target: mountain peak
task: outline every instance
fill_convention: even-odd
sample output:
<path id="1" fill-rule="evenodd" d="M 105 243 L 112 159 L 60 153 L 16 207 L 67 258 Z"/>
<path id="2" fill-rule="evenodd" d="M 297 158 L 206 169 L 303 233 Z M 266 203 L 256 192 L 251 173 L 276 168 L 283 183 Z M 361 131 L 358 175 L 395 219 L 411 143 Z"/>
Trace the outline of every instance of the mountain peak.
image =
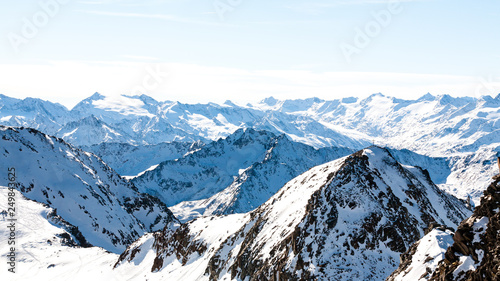
<path id="1" fill-rule="evenodd" d="M 372 99 L 376 97 L 380 97 L 384 98 L 388 96 L 386 96 L 380 92 L 379 93 L 375 93 L 371 94 L 368 98 L 372 98 Z"/>
<path id="2" fill-rule="evenodd" d="M 264 99 L 259 103 L 262 103 L 266 104 L 270 106 L 273 106 L 277 104 L 278 100 L 276 99 L 272 96 L 269 97 Z"/>
<path id="3" fill-rule="evenodd" d="M 226 100 L 224 103 L 224 105 L 233 106 L 231 107 L 235 107 L 238 105 L 234 104 L 231 100 Z"/>
<path id="4" fill-rule="evenodd" d="M 341 101 L 343 103 L 348 104 L 355 103 L 359 100 L 358 99 L 357 97 L 344 97 L 346 98 L 342 98 Z"/>
<path id="5" fill-rule="evenodd" d="M 95 92 L 94 94 L 84 100 L 97 100 L 104 99 L 106 96 L 99 93 L 100 92 Z"/>
<path id="6" fill-rule="evenodd" d="M 436 97 L 429 93 L 428 93 L 424 95 L 417 100 L 418 101 L 433 101 L 437 98 Z"/>
<path id="7" fill-rule="evenodd" d="M 445 104 L 454 103 L 452 102 L 456 99 L 452 97 L 449 94 L 445 94 L 438 97 L 440 103 L 444 105 Z"/>
<path id="8" fill-rule="evenodd" d="M 241 144 L 246 143 L 260 139 L 261 139 L 261 142 L 266 142 L 276 136 L 272 133 L 267 131 L 261 130 L 257 130 L 253 128 L 243 127 L 245 128 L 240 128 L 238 129 L 232 134 L 225 139 L 227 141 L 232 141 L 237 142 Z"/>

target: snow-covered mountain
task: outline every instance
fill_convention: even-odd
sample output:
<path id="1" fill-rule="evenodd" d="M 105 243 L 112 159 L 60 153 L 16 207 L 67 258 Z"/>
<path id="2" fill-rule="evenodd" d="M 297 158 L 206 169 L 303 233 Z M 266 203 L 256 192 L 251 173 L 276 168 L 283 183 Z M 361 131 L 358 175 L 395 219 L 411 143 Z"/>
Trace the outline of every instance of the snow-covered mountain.
<path id="1" fill-rule="evenodd" d="M 167 204 L 180 220 L 186 220 L 203 215 L 239 213 L 244 213 L 254 209 L 263 203 L 273 195 L 288 181 L 312 167 L 341 157 L 350 154 L 352 150 L 344 148 L 328 148 L 316 149 L 307 145 L 291 141 L 284 135 L 276 136 L 268 131 L 258 131 L 251 129 L 240 129 L 233 134 L 223 139 L 210 143 L 198 150 L 187 154 L 181 158 L 162 162 L 158 166 L 143 173 L 131 181 L 142 191 L 158 197 Z"/>
<path id="2" fill-rule="evenodd" d="M 301 100 L 279 100 L 268 98 L 254 105 L 240 106 L 230 102 L 220 105 L 211 103 L 207 104 L 186 104 L 168 101 L 159 102 L 145 95 L 133 96 L 107 97 L 97 93 L 80 102 L 70 111 L 60 105 L 31 98 L 21 100 L 0 96 L 0 116 L 3 122 L 8 122 L 9 118 L 17 117 L 36 126 L 47 126 L 46 119 L 41 119 L 38 124 L 34 116 L 43 116 L 57 124 L 61 128 L 69 122 L 92 116 L 111 126 L 114 131 L 122 131 L 132 136 L 137 143 L 144 141 L 151 144 L 177 139 L 201 138 L 213 140 L 227 136 L 239 128 L 248 127 L 286 134 L 293 140 L 303 142 L 316 147 L 331 146 L 344 146 L 354 148 L 365 145 L 372 140 L 396 148 L 404 148 L 424 154 L 441 155 L 456 152 L 473 152 L 482 146 L 487 145 L 494 149 L 500 146 L 497 136 L 500 124 L 500 95 L 494 98 L 487 96 L 479 98 L 464 97 L 456 98 L 446 95 L 436 97 L 428 94 L 416 100 L 403 100 L 376 94 L 365 99 L 349 98 L 327 101 L 316 98 Z M 165 136 L 154 138 L 147 135 L 157 129 Z M 172 126 L 165 129 L 161 124 Z"/>
<path id="3" fill-rule="evenodd" d="M 92 154 L 73 147 L 59 138 L 49 136 L 31 128 L 25 129 L 0 126 L 0 170 L 7 171 L 0 176 L 0 185 L 7 186 L 9 182 L 7 170 L 11 168 L 15 169 L 17 188 L 29 199 L 45 204 L 54 209 L 55 214 L 67 222 L 69 228 L 75 230 L 76 236 L 83 236 L 90 245 L 99 246 L 111 252 L 119 252 L 124 250 L 126 246 L 145 233 L 161 229 L 166 225 L 177 221 L 169 209 L 158 199 L 147 194 L 139 193 L 134 185 L 122 178 L 99 158 Z"/>
<path id="4" fill-rule="evenodd" d="M 323 126 L 310 117 L 285 114 L 280 112 L 269 112 L 256 108 L 236 105 L 230 102 L 220 105 L 212 103 L 206 104 L 185 104 L 169 101 L 159 102 L 145 95 L 131 96 L 109 97 L 96 93 L 90 97 L 83 100 L 69 111 L 62 106 L 52 111 L 63 117 L 53 118 L 43 110 L 33 109 L 30 114 L 23 111 L 13 113 L 8 105 L 12 103 L 11 98 L 2 95 L 5 105 L 0 104 L 0 121 L 5 125 L 27 126 L 37 128 L 41 126 L 47 126 L 48 122 L 44 120 L 35 121 L 33 114 L 48 116 L 52 123 L 50 133 L 54 133 L 60 128 L 59 136 L 75 145 L 87 145 L 98 144 L 103 141 L 110 142 L 117 142 L 115 131 L 123 137 L 131 137 L 136 144 L 157 144 L 162 142 L 179 141 L 214 140 L 227 136 L 239 128 L 249 127 L 259 129 L 265 129 L 277 134 L 285 133 L 292 139 L 314 145 L 318 147 L 331 146 L 339 146 L 360 148 L 370 143 L 362 138 L 363 134 L 352 133 L 356 138 L 349 137 L 333 129 Z M 92 115 L 107 126 L 103 133 L 103 125 L 94 121 L 95 133 L 91 128 L 81 129 L 79 134 L 71 134 L 75 128 L 68 122 L 82 122 Z M 92 141 L 86 135 L 101 136 Z M 17 123 L 14 117 L 25 121 Z M 23 103 L 27 100 L 15 100 Z M 62 128 L 67 125 L 73 128 Z M 109 135 L 106 139 L 106 130 Z"/>
<path id="5" fill-rule="evenodd" d="M 120 257 L 115 269 L 139 267 L 153 272 L 159 278 L 180 280 L 383 280 L 397 267 L 400 254 L 423 235 L 424 230 L 431 222 L 455 226 L 470 214 L 463 202 L 439 190 L 431 181 L 427 173 L 418 168 L 399 164 L 386 149 L 371 147 L 345 157 L 315 167 L 290 181 L 265 203 L 253 211 L 245 214 L 202 217 L 184 224 L 175 230 L 167 228 L 160 232 L 146 235 L 132 244 Z"/>
<path id="6" fill-rule="evenodd" d="M 63 139 L 68 142 L 81 146 L 90 145 L 97 143 L 112 142 L 128 143 L 132 144 L 136 143 L 134 139 L 123 131 L 119 131 L 111 128 L 111 126 L 100 120 L 92 114 L 91 116 L 85 117 L 79 120 L 66 123 L 62 128 L 57 131 L 55 135 Z"/>
<path id="7" fill-rule="evenodd" d="M 240 128 L 251 128 L 268 131 L 277 135 L 284 134 L 294 141 L 301 142 L 318 148 L 331 146 L 359 149 L 373 143 L 398 149 L 407 149 L 426 156 L 446 158 L 451 172 L 444 182 L 439 182 L 441 188 L 462 198 L 472 197 L 476 204 L 494 172 L 489 163 L 495 160 L 494 155 L 500 148 L 500 95 L 494 98 L 487 96 L 479 98 L 466 97 L 456 98 L 447 95 L 439 96 L 426 95 L 416 100 L 404 100 L 375 94 L 365 99 L 349 98 L 328 101 L 316 98 L 297 100 L 279 100 L 268 98 L 256 104 L 237 105 L 229 101 L 221 105 L 212 103 L 204 104 L 186 104 L 170 101 L 157 101 L 145 95 L 133 96 L 109 97 L 96 93 L 69 110 L 60 105 L 35 99 L 19 100 L 0 95 L 0 124 L 31 127 L 54 134 L 76 145 L 91 145 L 106 142 L 121 142 L 140 145 L 177 141 L 191 142 L 200 140 L 207 143 L 228 136 Z"/>
<path id="8" fill-rule="evenodd" d="M 161 198 L 182 222 L 202 215 L 243 213 L 253 210 L 275 194 L 285 183 L 314 166 L 334 160 L 354 152 L 350 149 L 333 147 L 316 149 L 310 146 L 297 142 L 292 141 L 284 135 L 276 136 L 265 131 L 258 131 L 251 129 L 240 129 L 228 137 L 206 145 L 204 148 L 178 159 L 167 161 L 148 170 L 132 180 L 139 189 Z M 434 182 L 443 184 L 451 174 L 449 159 L 422 155 L 406 150 L 389 149 L 398 162 L 408 165 L 418 166 L 426 170 Z"/>
<path id="9" fill-rule="evenodd" d="M 95 154 L 122 176 L 136 176 L 142 172 L 151 169 L 163 161 L 172 160 L 180 158 L 188 153 L 194 152 L 205 145 L 199 141 L 197 142 L 167 142 L 154 145 L 133 145 L 126 143 L 110 143 L 104 142 L 98 145 L 86 146 L 82 146 L 81 149 Z"/>
<path id="10" fill-rule="evenodd" d="M 0 121 L 2 125 L 31 127 L 43 131 L 50 134 L 54 134 L 59 128 L 69 120 L 70 115 L 67 109 L 60 104 L 35 98 L 27 98 L 23 100 L 9 97 L 0 94 Z"/>
<path id="11" fill-rule="evenodd" d="M 270 141 L 274 136 L 272 133 L 264 131 L 256 131 L 252 129 L 241 129 L 228 137 L 206 145 L 200 149 L 181 158 L 162 162 L 155 168 L 145 172 L 131 181 L 143 192 L 156 196 L 170 206 L 186 200 L 194 200 L 206 198 L 224 189 L 233 181 L 233 176 L 238 175 L 240 169 L 250 166 L 259 160 L 263 160 Z"/>
<path id="12" fill-rule="evenodd" d="M 484 192 L 479 206 L 474 210 L 473 214 L 461 223 L 454 233 L 446 229 L 434 230 L 427 234 L 412 246 L 402 257 L 402 261 L 399 267 L 387 280 L 406 280 L 411 281 L 420 280 L 499 280 L 500 274 L 498 270 L 500 255 L 500 246 L 498 236 L 500 232 L 500 177 L 496 176 L 493 181 Z"/>

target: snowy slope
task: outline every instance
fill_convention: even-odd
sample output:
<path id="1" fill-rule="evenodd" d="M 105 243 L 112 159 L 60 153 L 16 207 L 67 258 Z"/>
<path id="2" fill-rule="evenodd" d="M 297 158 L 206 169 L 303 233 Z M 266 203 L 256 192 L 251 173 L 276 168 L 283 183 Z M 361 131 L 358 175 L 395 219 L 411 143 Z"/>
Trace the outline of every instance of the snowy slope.
<path id="1" fill-rule="evenodd" d="M 6 171 L 11 167 L 15 168 L 17 177 L 18 189 L 28 198 L 47 205 L 57 210 L 57 214 L 74 226 L 77 227 L 90 244 L 101 247 L 112 252 L 120 252 L 130 243 L 146 232 L 155 231 L 176 220 L 167 207 L 156 198 L 138 192 L 137 188 L 121 177 L 93 154 L 77 149 L 66 143 L 61 139 L 49 136 L 33 129 L 23 129 L 0 126 L 0 133 L 0 169 Z M 0 185 L 6 186 L 8 182 L 7 173 L 3 173 L 0 177 Z"/>
<path id="2" fill-rule="evenodd" d="M 410 248 L 401 258 L 402 261 L 399 266 L 398 270 L 393 273 L 386 281 L 402 281 L 406 280 L 411 281 L 419 281 L 428 280 L 430 277 L 432 272 L 437 268 L 439 263 L 443 260 L 447 248 L 453 244 L 453 231 L 442 227 L 432 229 L 422 238 L 410 247 Z"/>
<path id="3" fill-rule="evenodd" d="M 455 226 L 470 213 L 461 201 L 440 191 L 420 169 L 398 164 L 388 151 L 377 147 L 371 147 L 348 156 L 313 168 L 289 182 L 265 203 L 250 213 L 230 215 L 221 217 L 204 217 L 189 222 L 174 230 L 169 229 L 142 238 L 131 245 L 120 257 L 117 267 L 136 265 L 175 279 L 181 276 L 188 280 L 267 280 L 272 278 L 285 279 L 327 280 L 331 279 L 352 280 L 382 280 L 396 268 L 401 253 L 422 236 L 424 228 L 431 222 L 435 222 Z M 135 258 L 138 254 L 156 257 L 147 259 Z"/>
<path id="4" fill-rule="evenodd" d="M 16 259 L 15 273 L 8 272 L 9 265 L 3 260 L 0 264 L 2 280 L 38 280 L 42 281 L 57 280 L 84 280 L 84 278 L 94 278 L 94 280 L 102 280 L 102 269 L 109 268 L 107 276 L 112 278 L 106 280 L 119 280 L 111 274 L 111 266 L 117 256 L 97 247 L 83 248 L 75 246 L 75 239 L 72 234 L 56 223 L 50 220 L 49 216 L 54 210 L 36 202 L 24 198 L 22 194 L 15 190 L 16 208 L 16 234 L 15 244 L 9 245 L 7 239 L 10 235 L 10 231 L 6 228 L 8 216 L 0 215 L 0 253 L 3 259 L 10 251 L 11 246 L 15 247 Z M 8 211 L 8 191 L 7 187 L 0 186 L 0 211 Z"/>
<path id="5" fill-rule="evenodd" d="M 150 269 L 132 265 L 113 270 L 113 266 L 120 256 L 98 247 L 78 247 L 74 236 L 58 220 L 54 220 L 51 215 L 55 210 L 40 203 L 27 199 L 18 191 L 14 189 L 17 209 L 16 216 L 16 234 L 15 245 L 9 245 L 7 237 L 11 236 L 7 226 L 9 216 L 5 217 L 1 212 L 8 209 L 8 191 L 7 187 L 0 186 L 0 243 L 0 254 L 2 258 L 0 265 L 0 275 L 2 280 L 17 281 L 46 281 L 73 280 L 77 281 L 96 280 L 121 281 L 126 280 L 171 280 L 160 274 L 151 273 Z M 15 246 L 16 260 L 15 273 L 7 272 L 9 266 L 6 261 L 6 256 L 10 251 L 11 246 Z M 176 280 L 186 280 L 184 279 L 172 279 Z M 145 237 L 151 236 L 148 233 Z M 144 257 L 146 261 L 149 257 Z"/>
<path id="6" fill-rule="evenodd" d="M 500 254 L 500 246 L 498 236 L 500 229 L 499 219 L 500 215 L 500 176 L 496 176 L 483 194 L 480 205 L 476 208 L 471 216 L 461 222 L 454 233 L 441 233 L 442 243 L 432 245 L 428 243 L 435 239 L 434 232 L 429 233 L 413 246 L 402 257 L 402 263 L 396 271 L 390 276 L 389 281 L 396 280 L 480 280 L 498 280 L 500 276 L 498 270 Z M 433 261 L 427 257 L 423 253 L 433 257 Z"/>

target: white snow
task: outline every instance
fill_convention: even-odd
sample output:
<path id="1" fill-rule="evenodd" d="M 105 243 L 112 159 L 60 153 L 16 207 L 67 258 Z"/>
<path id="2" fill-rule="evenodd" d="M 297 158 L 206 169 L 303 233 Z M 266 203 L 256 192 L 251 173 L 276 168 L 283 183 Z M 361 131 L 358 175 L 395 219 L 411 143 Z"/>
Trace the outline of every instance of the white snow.
<path id="1" fill-rule="evenodd" d="M 92 101 L 92 105 L 99 109 L 103 109 L 104 110 L 117 112 L 124 115 L 133 115 L 153 117 L 154 115 L 149 113 L 144 107 L 145 106 L 144 102 L 138 99 L 128 97 L 123 95 L 121 96 L 107 96 L 103 99 L 97 100 Z"/>
<path id="2" fill-rule="evenodd" d="M 476 218 L 476 220 L 473 225 L 474 237 L 472 243 L 478 243 L 482 241 L 483 240 L 479 237 L 482 235 L 486 232 L 488 221 L 489 223 L 489 218 L 485 216 L 477 220 Z"/>
<path id="3" fill-rule="evenodd" d="M 125 96 L 111 97 L 96 94 L 81 102 L 70 111 L 59 105 L 35 99 L 12 99 L 0 111 L 0 122 L 6 125 L 32 127 L 50 134 L 56 134 L 77 145 L 90 145 L 104 141 L 111 142 L 144 143 L 153 144 L 175 140 L 215 140 L 227 136 L 240 127 L 249 127 L 285 134 L 290 138 L 316 147 L 343 146 L 360 149 L 372 143 L 398 148 L 406 148 L 427 156 L 448 157 L 452 171 L 446 182 L 440 183 L 443 189 L 463 199 L 470 195 L 476 204 L 492 176 L 499 173 L 491 161 L 496 159 L 492 156 L 500 145 L 500 102 L 498 97 L 454 98 L 446 95 L 438 96 L 427 95 L 417 100 L 401 100 L 379 94 L 375 94 L 365 99 L 349 98 L 327 101 L 315 98 L 300 100 L 277 100 L 269 98 L 257 104 L 247 106 L 207 104 L 185 104 L 170 101 L 158 102 L 146 96 L 136 97 Z M 78 129 L 69 125 L 92 115 L 96 116 L 107 125 L 99 128 L 77 124 Z"/>
<path id="4" fill-rule="evenodd" d="M 454 278 L 457 279 L 458 279 L 459 274 L 462 272 L 466 272 L 470 270 L 475 270 L 476 267 L 475 264 L 474 260 L 469 256 L 460 256 L 459 258 L 459 262 L 460 264 L 455 270 L 453 273 Z"/>
<path id="5" fill-rule="evenodd" d="M 434 229 L 419 240 L 416 252 L 413 254 L 411 263 L 406 270 L 393 279 L 399 281 L 409 280 L 414 281 L 427 280 L 431 276 L 426 276 L 427 270 L 434 271 L 440 261 L 444 259 L 444 255 L 448 247 L 450 247 L 453 243 L 453 233 L 448 230 L 445 231 Z"/>

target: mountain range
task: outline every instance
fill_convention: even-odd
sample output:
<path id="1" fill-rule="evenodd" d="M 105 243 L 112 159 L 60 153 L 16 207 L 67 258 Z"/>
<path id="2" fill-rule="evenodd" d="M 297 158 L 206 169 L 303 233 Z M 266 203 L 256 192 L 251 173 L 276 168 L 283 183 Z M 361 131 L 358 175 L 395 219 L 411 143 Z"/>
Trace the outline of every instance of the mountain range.
<path id="1" fill-rule="evenodd" d="M 476 280 L 497 278 L 498 176 L 497 158 L 500 148 L 500 96 L 475 98 L 426 95 L 416 100 L 403 100 L 376 94 L 365 98 L 278 100 L 271 97 L 254 104 L 238 105 L 228 101 L 223 104 L 186 104 L 169 101 L 157 101 L 145 95 L 109 97 L 96 93 L 69 110 L 62 105 L 32 98 L 18 99 L 0 95 L 0 170 L 15 169 L 16 199 L 19 209 L 18 254 L 21 274 L 15 280 L 50 280 L 86 276 L 113 280 L 134 279 L 163 280 L 363 280 Z M 0 219 L 6 219 L 8 172 L 0 176 Z M 0 255 L 7 254 L 7 229 L 0 229 Z"/>
<path id="2" fill-rule="evenodd" d="M 18 254 L 24 266 L 15 280 L 28 280 L 35 277 L 39 280 L 52 280 L 82 276 L 115 280 L 137 278 L 152 280 L 271 280 L 328 279 L 357 280 L 382 280 L 398 267 L 400 255 L 422 236 L 426 227 L 434 223 L 455 227 L 471 213 L 464 202 L 442 191 L 433 184 L 426 170 L 398 163 L 389 150 L 374 146 L 312 168 L 289 181 L 274 195 L 253 211 L 239 214 L 204 216 L 181 224 L 174 219 L 165 221 L 165 228 L 145 234 L 127 247 L 120 255 L 103 251 L 100 245 L 78 245 L 71 223 L 89 241 L 97 235 L 87 228 L 86 214 L 101 219 L 100 213 L 116 216 L 103 227 L 125 232 L 120 223 L 141 212 L 128 211 L 123 203 L 123 212 L 109 214 L 113 204 L 120 204 L 124 193 L 131 194 L 125 185 L 109 194 L 110 198 L 101 200 L 85 191 L 92 187 L 99 196 L 101 187 L 91 183 L 113 177 L 113 170 L 108 167 L 106 175 L 93 165 L 103 168 L 98 158 L 65 144 L 63 140 L 51 137 L 30 129 L 18 129 L 4 128 L 6 139 L 2 137 L 2 142 L 12 142 L 15 149 L 8 149 L 9 154 L 20 148 L 32 154 L 55 141 L 54 149 L 35 159 L 52 159 L 60 154 L 68 156 L 68 160 L 56 159 L 65 166 L 54 166 L 56 170 L 69 165 L 81 165 L 98 174 L 99 178 L 81 173 L 62 177 L 75 177 L 90 182 L 90 187 L 77 187 L 78 193 L 71 192 L 66 181 L 51 180 L 48 190 L 49 180 L 31 176 L 32 187 L 27 192 L 22 174 L 39 169 L 37 160 L 26 170 L 17 171 L 22 187 L 16 192 L 19 203 L 24 207 L 22 224 L 23 230 L 16 239 L 21 246 Z M 61 202 L 85 196 L 89 207 L 82 220 L 70 220 L 72 216 Z M 63 192 L 65 200 L 57 199 L 55 190 Z M 2 239 L 6 239 L 7 230 L 2 228 L 0 232 Z M 7 252 L 6 243 L 1 243 L 0 252 Z M 139 232 L 140 226 L 131 224 L 129 231 L 135 229 Z M 2 200 L 0 208 L 7 208 L 7 200 Z M 91 157 L 96 162 L 89 162 L 81 154 Z M 68 148 L 77 157 L 69 157 Z M 6 187 L 2 187 L 2 199 L 5 194 Z M 73 207 L 68 209 L 74 211 L 80 209 Z M 49 197 L 43 196 L 45 189 Z"/>
<path id="3" fill-rule="evenodd" d="M 478 98 L 425 95 L 415 100 L 403 100 L 376 94 L 364 99 L 348 98 L 328 101 L 316 98 L 300 100 L 277 100 L 269 97 L 256 104 L 237 105 L 229 101 L 221 105 L 212 103 L 204 104 L 186 104 L 169 101 L 157 101 L 145 95 L 109 97 L 97 93 L 83 100 L 70 110 L 61 105 L 38 99 L 28 98 L 22 100 L 0 95 L 0 125 L 31 127 L 62 138 L 75 145 L 88 147 L 105 143 L 124 143 L 136 146 L 153 145 L 171 141 L 208 143 L 230 135 L 240 128 L 252 128 L 256 130 L 265 130 L 276 135 L 284 134 L 292 141 L 304 143 L 316 148 L 329 147 L 343 147 L 355 150 L 365 147 L 373 143 L 397 149 L 408 149 L 419 154 L 433 157 L 446 158 L 450 172 L 445 182 L 439 183 L 441 188 L 461 198 L 471 197 L 476 203 L 496 170 L 491 168 L 500 144 L 498 135 L 500 123 L 500 95 L 494 98 L 487 96 Z M 131 176 L 143 172 L 123 166 L 120 170 Z M 159 160 L 148 164 L 157 165 Z"/>
<path id="4" fill-rule="evenodd" d="M 189 221 L 175 230 L 167 228 L 161 232 L 146 235 L 129 247 L 121 256 L 115 268 L 132 264 L 148 269 L 167 279 L 212 280 L 379 280 L 389 275 L 398 265 L 399 257 L 412 243 L 422 236 L 428 224 L 434 222 L 455 226 L 470 214 L 463 202 L 439 190 L 424 171 L 418 168 L 400 165 L 386 149 L 371 147 L 334 161 L 317 166 L 288 182 L 272 197 L 256 209 L 248 213 L 223 216 L 208 216 Z"/>

